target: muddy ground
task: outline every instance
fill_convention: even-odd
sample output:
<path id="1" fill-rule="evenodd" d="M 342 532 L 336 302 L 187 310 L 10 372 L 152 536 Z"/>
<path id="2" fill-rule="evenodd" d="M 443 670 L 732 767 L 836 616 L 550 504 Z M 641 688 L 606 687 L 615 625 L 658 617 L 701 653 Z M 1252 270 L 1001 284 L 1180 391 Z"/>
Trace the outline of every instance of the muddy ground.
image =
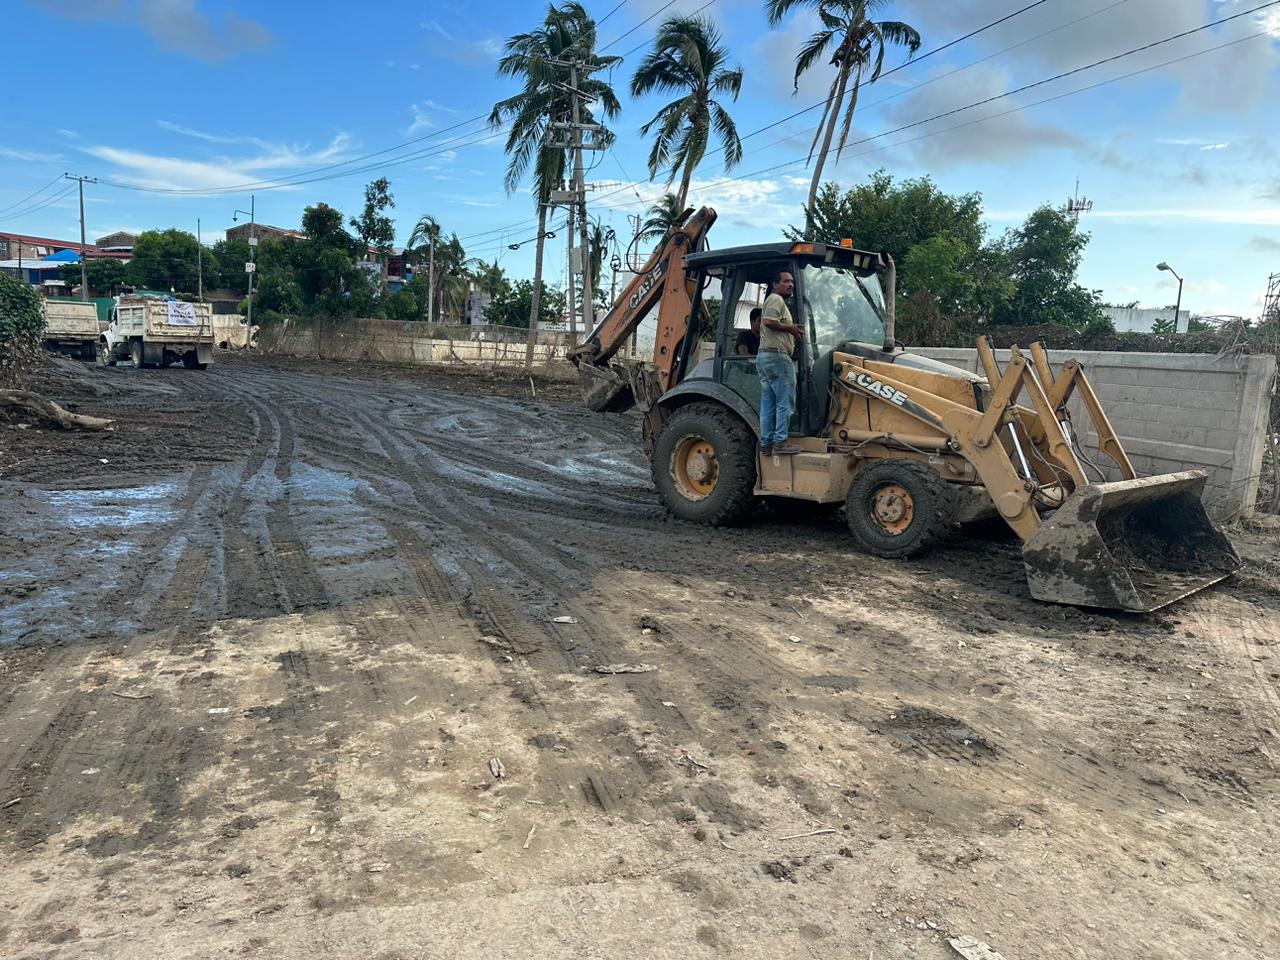
<path id="1" fill-rule="evenodd" d="M 974 935 L 1013 960 L 1036 958 L 1254 958 L 1280 955 L 1280 826 L 1275 805 L 1280 747 L 1280 574 L 1274 533 L 1236 532 L 1251 565 L 1232 581 L 1148 617 L 1045 606 L 1029 599 L 1014 545 L 960 537 L 922 562 L 888 563 L 857 552 L 839 518 L 785 523 L 765 512 L 747 529 L 709 531 L 668 520 L 653 494 L 633 418 L 586 413 L 563 384 L 477 376 L 254 359 L 218 363 L 205 372 L 47 367 L 34 385 L 83 412 L 120 418 L 114 434 L 59 434 L 0 420 L 0 953 L 7 957 L 111 958 L 742 957 L 947 958 L 946 936 Z M 618 664 L 644 667 L 643 673 L 597 673 Z"/>

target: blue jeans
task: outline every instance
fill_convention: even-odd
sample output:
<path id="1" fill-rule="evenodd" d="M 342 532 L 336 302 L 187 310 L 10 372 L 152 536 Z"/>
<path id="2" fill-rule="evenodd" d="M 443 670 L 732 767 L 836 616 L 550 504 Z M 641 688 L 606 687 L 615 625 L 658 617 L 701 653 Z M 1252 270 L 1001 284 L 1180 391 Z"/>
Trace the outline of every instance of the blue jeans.
<path id="1" fill-rule="evenodd" d="M 796 385 L 796 369 L 790 357 L 785 354 L 770 351 L 757 353 L 756 363 L 761 385 L 760 416 L 760 442 L 762 446 L 781 445 L 787 441 L 789 423 L 794 405 Z"/>

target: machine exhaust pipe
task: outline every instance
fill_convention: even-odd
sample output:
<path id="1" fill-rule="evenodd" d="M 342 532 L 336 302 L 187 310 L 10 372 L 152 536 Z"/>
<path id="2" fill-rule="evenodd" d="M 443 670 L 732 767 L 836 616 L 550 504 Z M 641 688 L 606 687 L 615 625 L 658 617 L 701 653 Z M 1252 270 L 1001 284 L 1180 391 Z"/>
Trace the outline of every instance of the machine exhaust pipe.
<path id="1" fill-rule="evenodd" d="M 886 251 L 880 255 L 886 263 L 885 272 L 886 277 L 885 288 L 885 315 L 884 319 L 885 335 L 882 349 L 888 353 L 892 353 L 896 347 L 895 332 L 896 306 L 896 267 L 893 259 Z"/>

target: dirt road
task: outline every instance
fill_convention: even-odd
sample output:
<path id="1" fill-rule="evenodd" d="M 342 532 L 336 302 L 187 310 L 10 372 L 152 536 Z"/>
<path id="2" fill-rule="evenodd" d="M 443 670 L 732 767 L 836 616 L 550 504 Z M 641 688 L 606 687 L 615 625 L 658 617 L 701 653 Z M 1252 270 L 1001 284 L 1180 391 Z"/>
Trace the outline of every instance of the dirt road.
<path id="1" fill-rule="evenodd" d="M 1280 571 L 1273 538 L 1241 541 L 1251 566 L 1224 586 L 1146 618 L 1097 614 L 1030 601 L 1013 546 L 962 538 L 917 564 L 878 561 L 855 550 L 839 518 L 784 523 L 764 513 L 747 529 L 709 531 L 668 520 L 653 494 L 633 419 L 588 414 L 559 387 L 412 371 L 244 360 L 197 371 L 53 370 L 40 386 L 83 412 L 122 418 L 114 435 L 57 435 L 0 423 L 0 701 L 0 955 L 67 958 L 260 956 L 277 958 L 646 957 L 949 958 L 946 936 L 974 935 L 1013 960 L 1036 958 L 1252 958 L 1280 955 L 1280 831 L 1275 804 L 1280 743 Z"/>

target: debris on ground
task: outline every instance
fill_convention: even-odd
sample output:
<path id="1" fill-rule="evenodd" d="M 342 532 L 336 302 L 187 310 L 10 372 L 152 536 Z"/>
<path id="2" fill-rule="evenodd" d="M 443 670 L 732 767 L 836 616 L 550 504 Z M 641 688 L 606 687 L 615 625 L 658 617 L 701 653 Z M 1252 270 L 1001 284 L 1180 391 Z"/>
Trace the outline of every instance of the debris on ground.
<path id="1" fill-rule="evenodd" d="M 652 665 L 641 663 L 617 663 L 600 665 L 593 668 L 595 673 L 608 675 L 642 673 L 652 672 L 657 669 Z"/>
<path id="2" fill-rule="evenodd" d="M 1004 956 L 993 949 L 986 943 L 970 936 L 965 935 L 949 939 L 948 943 L 957 954 L 967 960 L 1005 960 Z"/>

